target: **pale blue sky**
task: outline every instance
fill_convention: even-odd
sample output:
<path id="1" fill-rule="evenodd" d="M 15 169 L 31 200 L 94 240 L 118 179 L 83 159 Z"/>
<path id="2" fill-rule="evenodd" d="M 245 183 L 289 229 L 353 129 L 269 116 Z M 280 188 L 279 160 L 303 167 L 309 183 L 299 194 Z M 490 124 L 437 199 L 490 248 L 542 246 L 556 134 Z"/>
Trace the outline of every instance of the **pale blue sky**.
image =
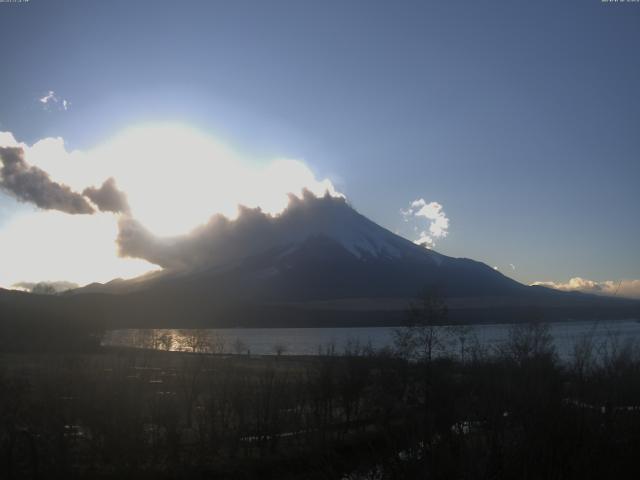
<path id="1" fill-rule="evenodd" d="M 399 211 L 416 198 L 442 203 L 451 223 L 448 236 L 435 246 L 442 253 L 479 259 L 524 282 L 567 279 L 574 276 L 597 279 L 640 278 L 640 131 L 640 4 L 606 4 L 596 0 L 570 1 L 412 1 L 133 1 L 32 0 L 25 4 L 0 4 L 0 40 L 3 44 L 0 83 L 0 130 L 11 131 L 18 139 L 29 143 L 47 136 L 63 136 L 70 148 L 88 148 L 129 125 L 146 121 L 182 122 L 207 131 L 262 159 L 280 155 L 302 159 L 321 177 L 330 177 L 359 211 L 393 231 L 404 226 Z M 51 89 L 71 103 L 70 109 L 42 109 L 36 99 Z M 6 196 L 0 196 L 0 228 L 20 207 Z"/>

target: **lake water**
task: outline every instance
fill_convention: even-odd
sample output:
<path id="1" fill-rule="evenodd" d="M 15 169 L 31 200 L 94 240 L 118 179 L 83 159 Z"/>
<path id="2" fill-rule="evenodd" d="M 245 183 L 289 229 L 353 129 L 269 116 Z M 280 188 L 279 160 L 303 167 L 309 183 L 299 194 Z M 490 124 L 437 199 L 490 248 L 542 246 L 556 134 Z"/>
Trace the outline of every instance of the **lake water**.
<path id="1" fill-rule="evenodd" d="M 278 352 L 288 355 L 312 355 L 332 353 L 341 354 L 351 346 L 369 347 L 379 350 L 393 345 L 393 327 L 367 327 L 363 328 L 248 328 L 196 330 L 192 329 L 129 329 L 108 331 L 103 341 L 103 345 L 192 351 L 196 350 L 211 351 L 218 353 L 248 353 L 262 355 L 272 355 Z M 609 342 L 623 343 L 627 341 L 640 343 L 640 321 L 634 319 L 601 321 L 571 321 L 551 324 L 551 331 L 558 354 L 563 359 L 570 359 L 576 342 L 588 335 L 593 339 L 596 346 Z M 466 344 L 470 345 L 475 337 L 478 343 L 490 351 L 496 348 L 508 338 L 511 324 L 472 325 Z M 459 351 L 459 345 L 446 327 L 440 327 L 439 332 L 444 344 L 453 352 Z"/>

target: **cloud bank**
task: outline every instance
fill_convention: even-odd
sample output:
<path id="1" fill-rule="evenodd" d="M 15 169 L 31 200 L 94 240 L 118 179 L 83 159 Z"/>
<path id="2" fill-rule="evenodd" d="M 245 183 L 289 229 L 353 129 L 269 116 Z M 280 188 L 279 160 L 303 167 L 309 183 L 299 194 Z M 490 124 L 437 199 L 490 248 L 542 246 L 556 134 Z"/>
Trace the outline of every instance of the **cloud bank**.
<path id="1" fill-rule="evenodd" d="M 445 213 L 441 204 L 437 202 L 433 202 L 427 203 L 422 197 L 413 201 L 406 210 L 401 210 L 401 214 L 406 222 L 418 220 L 422 223 L 426 220 L 426 229 L 418 229 L 418 238 L 413 242 L 428 248 L 433 248 L 436 244 L 436 240 L 444 238 L 448 235 L 449 224 L 449 220 Z"/>
<path id="2" fill-rule="evenodd" d="M 579 291 L 599 295 L 613 296 L 613 295 L 630 298 L 640 298 L 640 280 L 628 280 L 614 281 L 610 280 L 602 281 L 597 281 L 586 279 L 579 277 L 573 277 L 567 283 L 548 281 L 543 281 L 535 282 L 531 285 L 538 285 L 565 291 Z"/>
<path id="3" fill-rule="evenodd" d="M 0 285 L 5 287 L 24 281 L 35 283 L 47 278 L 64 278 L 79 284 L 107 281 L 117 277 L 130 278 L 157 269 L 156 264 L 170 269 L 193 264 L 200 259 L 211 259 L 210 252 L 215 249 L 224 253 L 222 235 L 217 243 L 206 245 L 206 233 L 217 238 L 211 230 L 217 228 L 232 238 L 245 222 L 230 226 L 236 217 L 248 218 L 250 211 L 262 212 L 264 226 L 288 206 L 290 192 L 299 193 L 305 188 L 318 197 L 329 191 L 330 196 L 341 197 L 329 179 L 318 178 L 303 161 L 284 158 L 248 158 L 200 131 L 180 125 L 162 124 L 130 128 L 90 150 L 67 150 L 63 138 L 46 138 L 31 144 L 20 143 L 10 132 L 0 132 L 0 189 L 19 201 L 34 204 L 39 210 L 14 209 L 0 227 Z M 260 242 L 265 230 L 256 227 L 254 242 Z M 186 255 L 183 250 L 191 242 L 195 255 Z"/>
<path id="4" fill-rule="evenodd" d="M 317 197 L 308 190 L 304 190 L 301 198 L 291 194 L 288 206 L 282 213 L 275 215 L 268 214 L 257 208 L 240 207 L 237 218 L 232 220 L 221 214 L 214 215 L 208 222 L 198 227 L 188 234 L 174 237 L 157 237 L 134 218 L 127 216 L 120 217 L 117 242 L 121 256 L 143 259 L 167 269 L 176 270 L 222 265 L 258 252 L 263 252 L 273 247 L 286 245 L 313 235 L 341 232 L 348 223 L 345 216 L 356 214 L 346 206 L 346 200 L 342 197 L 334 197 L 327 193 L 322 197 Z"/>
<path id="5" fill-rule="evenodd" d="M 28 164 L 24 158 L 24 150 L 19 147 L 0 147 L 0 188 L 12 195 L 19 201 L 32 203 L 45 210 L 57 210 L 71 214 L 91 214 L 95 211 L 84 196 L 71 190 L 69 186 L 52 181 L 49 174 L 37 167 Z"/>

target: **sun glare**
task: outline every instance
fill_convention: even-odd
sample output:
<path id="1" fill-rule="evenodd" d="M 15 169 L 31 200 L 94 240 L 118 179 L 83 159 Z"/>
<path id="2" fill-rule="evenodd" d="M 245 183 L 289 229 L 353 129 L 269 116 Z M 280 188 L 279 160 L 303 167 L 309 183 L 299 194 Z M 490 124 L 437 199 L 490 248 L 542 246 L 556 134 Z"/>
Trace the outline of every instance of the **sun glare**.
<path id="1" fill-rule="evenodd" d="M 144 260 L 117 257 L 114 239 L 117 234 L 117 227 L 111 215 L 73 215 L 52 211 L 34 211 L 20 214 L 4 226 L 0 241 L 0 285 L 7 287 L 22 281 L 52 281 L 65 280 L 83 285 L 94 281 L 105 282 L 115 278 L 130 278 L 158 268 Z"/>
<path id="2" fill-rule="evenodd" d="M 214 138 L 188 127 L 177 125 L 161 125 L 131 128 L 88 154 L 98 163 L 107 166 L 111 176 L 115 177 L 119 187 L 127 193 L 133 214 L 156 234 L 166 236 L 182 234 L 207 221 L 212 214 L 221 213 L 231 218 L 235 217 L 239 203 L 253 208 L 259 206 L 266 212 L 276 213 L 285 208 L 289 192 L 298 193 L 305 187 L 320 195 L 326 190 L 336 193 L 329 180 L 317 181 L 309 168 L 297 160 L 280 159 L 260 163 L 252 162 Z"/>

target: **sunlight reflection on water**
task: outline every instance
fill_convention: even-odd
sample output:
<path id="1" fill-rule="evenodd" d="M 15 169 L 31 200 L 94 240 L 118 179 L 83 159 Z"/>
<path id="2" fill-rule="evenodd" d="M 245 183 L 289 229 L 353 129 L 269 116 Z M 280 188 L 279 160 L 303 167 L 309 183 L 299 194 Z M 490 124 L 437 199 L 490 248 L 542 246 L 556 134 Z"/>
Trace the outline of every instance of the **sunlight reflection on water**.
<path id="1" fill-rule="evenodd" d="M 108 331 L 102 343 L 106 346 L 121 346 L 179 351 L 268 355 L 280 354 L 295 355 L 342 354 L 348 349 L 371 349 L 376 351 L 393 346 L 393 327 L 355 327 L 351 328 L 245 328 L 223 329 L 127 329 Z M 590 334 L 597 345 L 608 339 L 617 339 L 621 342 L 633 341 L 640 342 L 640 321 L 630 319 L 605 321 L 574 321 L 551 324 L 551 332 L 560 358 L 569 359 L 576 341 Z M 473 325 L 471 335 L 475 335 L 480 345 L 491 351 L 507 339 L 510 324 Z M 456 351 L 456 340 L 449 337 L 444 346 L 452 352 Z M 442 336 L 447 339 L 446 327 L 441 327 Z"/>

